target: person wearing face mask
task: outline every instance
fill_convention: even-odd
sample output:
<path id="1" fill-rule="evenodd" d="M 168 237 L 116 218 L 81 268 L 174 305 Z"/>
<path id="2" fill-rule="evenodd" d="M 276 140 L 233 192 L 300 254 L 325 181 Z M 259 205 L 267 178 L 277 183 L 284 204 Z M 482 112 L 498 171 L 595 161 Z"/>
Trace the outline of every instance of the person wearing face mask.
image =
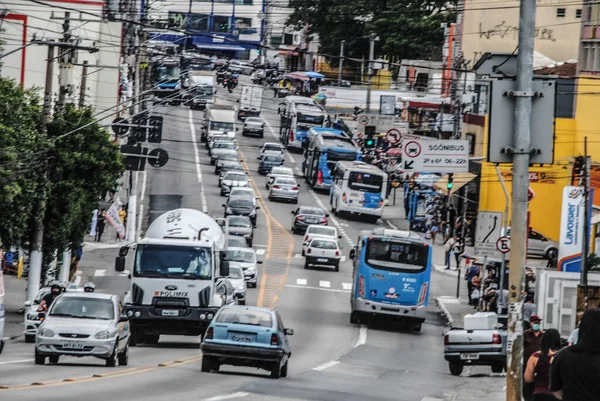
<path id="1" fill-rule="evenodd" d="M 51 287 L 51 292 L 45 296 L 43 298 L 38 307 L 37 311 L 40 312 L 44 312 L 48 311 L 48 310 L 56 298 L 62 293 L 62 289 L 60 285 L 57 283 L 53 283 Z"/>
<path id="2" fill-rule="evenodd" d="M 529 320 L 530 324 L 530 328 L 524 331 L 523 336 L 524 345 L 523 354 L 523 371 L 525 373 L 529 358 L 536 352 L 541 351 L 543 334 L 544 334 L 541 328 L 541 323 L 542 319 L 537 315 L 532 315 Z M 524 382 L 523 389 L 523 396 L 526 401 L 530 401 L 532 399 L 535 383 L 530 383 Z"/>

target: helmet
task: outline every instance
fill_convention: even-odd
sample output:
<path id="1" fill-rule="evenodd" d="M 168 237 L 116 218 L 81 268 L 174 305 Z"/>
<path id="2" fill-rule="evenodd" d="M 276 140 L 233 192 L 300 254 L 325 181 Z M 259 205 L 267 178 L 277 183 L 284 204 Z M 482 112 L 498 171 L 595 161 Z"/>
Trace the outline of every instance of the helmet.
<path id="1" fill-rule="evenodd" d="M 89 282 L 84 285 L 84 292 L 94 292 L 95 290 L 95 285 L 91 282 Z"/>
<path id="2" fill-rule="evenodd" d="M 62 291 L 63 292 L 62 288 L 59 282 L 53 282 L 51 286 L 51 292 L 54 293 L 54 290 L 58 290 L 59 295 Z"/>

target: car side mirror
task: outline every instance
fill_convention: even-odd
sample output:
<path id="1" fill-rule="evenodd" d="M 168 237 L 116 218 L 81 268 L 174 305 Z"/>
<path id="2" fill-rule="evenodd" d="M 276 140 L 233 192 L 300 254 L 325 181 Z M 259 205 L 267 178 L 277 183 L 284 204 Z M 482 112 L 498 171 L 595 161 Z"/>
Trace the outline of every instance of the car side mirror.
<path id="1" fill-rule="evenodd" d="M 260 206 L 256 206 L 255 209 L 258 209 L 256 210 L 260 209 Z"/>
<path id="2" fill-rule="evenodd" d="M 30 307 L 32 305 L 32 301 L 28 300 L 29 301 L 25 301 L 24 304 L 25 307 Z"/>
<path id="3" fill-rule="evenodd" d="M 220 265 L 220 276 L 223 277 L 228 277 L 230 273 L 229 261 L 222 261 Z"/>
<path id="4" fill-rule="evenodd" d="M 257 156 L 257 160 L 260 160 L 262 158 L 258 157 Z"/>
<path id="5" fill-rule="evenodd" d="M 301 187 L 301 184 L 297 184 L 297 187 Z"/>
<path id="6" fill-rule="evenodd" d="M 330 216 L 327 212 L 325 216 L 328 217 Z"/>
<path id="7" fill-rule="evenodd" d="M 263 261 L 257 261 L 257 264 L 263 264 Z"/>
<path id="8" fill-rule="evenodd" d="M 119 318 L 118 322 L 121 323 L 127 322 L 129 321 L 129 317 L 126 315 L 120 315 Z"/>
<path id="9" fill-rule="evenodd" d="M 295 211 L 291 211 L 291 214 L 294 215 L 297 213 Z"/>
<path id="10" fill-rule="evenodd" d="M 222 207 L 226 208 L 227 207 L 226 204 L 222 204 Z"/>
<path id="11" fill-rule="evenodd" d="M 115 258 L 115 271 L 118 272 L 123 272 L 125 269 L 125 257 L 123 256 L 119 256 Z"/>
<path id="12" fill-rule="evenodd" d="M 129 248 L 130 247 L 125 246 L 121 246 L 119 250 L 119 256 L 127 256 Z"/>
<path id="13" fill-rule="evenodd" d="M 293 329 L 285 328 L 284 330 L 284 334 L 289 336 L 293 336 L 294 335 L 294 331 Z"/>
<path id="14" fill-rule="evenodd" d="M 338 239 L 342 239 L 342 236 L 340 235 L 338 235 Z"/>
<path id="15" fill-rule="evenodd" d="M 355 258 L 356 252 L 356 247 L 354 247 L 350 250 L 349 257 L 349 258 L 353 260 Z"/>

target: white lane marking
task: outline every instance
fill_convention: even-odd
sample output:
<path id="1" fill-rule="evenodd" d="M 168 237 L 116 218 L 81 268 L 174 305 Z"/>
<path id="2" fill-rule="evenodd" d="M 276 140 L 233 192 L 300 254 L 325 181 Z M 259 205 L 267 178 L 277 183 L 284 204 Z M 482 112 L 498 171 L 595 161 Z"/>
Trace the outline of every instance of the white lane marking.
<path id="1" fill-rule="evenodd" d="M 81 274 L 76 274 L 75 279 L 74 277 L 73 283 L 78 287 L 82 280 L 82 278 Z M 79 271 L 78 273 L 80 273 Z"/>
<path id="2" fill-rule="evenodd" d="M 307 285 L 307 280 L 305 279 L 297 279 L 296 282 L 297 285 L 301 285 L 303 286 Z"/>
<path id="3" fill-rule="evenodd" d="M 299 285 L 295 285 L 287 284 L 289 285 L 285 285 L 285 287 L 290 288 L 298 288 L 316 290 L 331 292 L 346 293 L 350 293 L 350 291 L 346 290 L 333 289 L 329 288 L 314 287 L 310 286 Z"/>
<path id="4" fill-rule="evenodd" d="M 355 346 L 355 348 L 365 344 L 367 340 L 367 335 L 368 331 L 367 326 L 363 325 L 361 325 L 359 331 L 359 337 Z"/>
<path id="5" fill-rule="evenodd" d="M 332 223 L 336 226 L 339 232 L 342 236 L 347 242 L 350 246 L 350 247 L 354 247 L 354 243 L 350 236 L 349 236 L 345 230 L 334 216 L 330 215 L 329 219 L 330 219 Z M 310 190 L 309 192 L 310 192 L 317 203 L 322 209 L 327 210 L 327 209 L 321 200 L 314 191 Z"/>
<path id="6" fill-rule="evenodd" d="M 264 249 L 258 249 L 257 251 L 256 249 L 256 254 L 257 256 L 264 255 L 266 250 Z"/>
<path id="7" fill-rule="evenodd" d="M 420 400 L 422 401 L 445 401 L 442 399 L 429 397 L 425 397 Z"/>
<path id="8" fill-rule="evenodd" d="M 332 367 L 340 363 L 339 361 L 330 361 L 326 363 L 325 363 L 314 368 L 312 370 L 318 371 L 322 371 Z"/>
<path id="9" fill-rule="evenodd" d="M 105 276 L 106 272 L 106 270 L 104 269 L 97 269 L 96 271 L 95 269 L 94 276 L 97 277 L 101 277 Z"/>
<path id="10" fill-rule="evenodd" d="M 140 201 L 143 201 L 145 197 L 147 181 L 147 171 L 143 171 L 142 174 L 143 174 L 142 183 L 142 187 L 140 197 Z"/>
<path id="11" fill-rule="evenodd" d="M 299 254 L 295 254 L 294 257 L 297 258 L 301 258 L 305 257 L 301 255 L 303 254 L 297 253 Z"/>
<path id="12" fill-rule="evenodd" d="M 243 392 L 235 392 L 237 393 L 233 393 L 214 397 L 206 399 L 203 400 L 206 401 L 214 401 L 227 400 L 232 399 L 245 397 L 249 395 L 251 393 Z"/>
<path id="13" fill-rule="evenodd" d="M 342 288 L 345 290 L 351 290 L 352 286 L 352 283 L 342 283 Z"/>
<path id="14" fill-rule="evenodd" d="M 268 246 L 266 245 L 261 245 L 253 244 L 253 248 L 265 248 Z"/>
<path id="15" fill-rule="evenodd" d="M 195 132 L 195 128 L 193 120 L 193 114 L 192 110 L 189 110 L 189 120 L 192 140 L 194 147 L 194 152 L 197 175 L 198 182 L 200 183 L 200 194 L 202 205 L 202 212 L 207 213 L 207 204 L 204 186 L 201 169 L 199 152 L 198 145 Z"/>
<path id="16" fill-rule="evenodd" d="M 24 360 L 20 360 L 6 361 L 0 362 L 0 365 L 4 365 L 20 363 L 29 362 L 34 361 L 34 359 L 22 359 Z"/>
<path id="17" fill-rule="evenodd" d="M 141 233 L 142 221 L 144 214 L 144 207 L 143 203 L 145 198 L 147 179 L 147 172 L 143 170 L 142 186 L 139 203 L 139 209 L 137 227 L 137 232 L 139 236 Z"/>
<path id="18" fill-rule="evenodd" d="M 320 287 L 329 288 L 331 287 L 331 283 L 328 281 L 319 281 L 319 285 Z"/>
<path id="19" fill-rule="evenodd" d="M 345 256 L 341 256 L 340 261 L 342 263 L 346 261 L 346 257 Z"/>
<path id="20" fill-rule="evenodd" d="M 119 276 L 128 276 L 130 275 L 130 271 L 129 270 L 125 270 L 119 274 L 121 275 Z"/>
<path id="21" fill-rule="evenodd" d="M 391 228 L 395 230 L 399 230 L 399 228 L 394 224 L 390 221 L 389 220 L 385 222 L 391 227 L 389 228 Z"/>

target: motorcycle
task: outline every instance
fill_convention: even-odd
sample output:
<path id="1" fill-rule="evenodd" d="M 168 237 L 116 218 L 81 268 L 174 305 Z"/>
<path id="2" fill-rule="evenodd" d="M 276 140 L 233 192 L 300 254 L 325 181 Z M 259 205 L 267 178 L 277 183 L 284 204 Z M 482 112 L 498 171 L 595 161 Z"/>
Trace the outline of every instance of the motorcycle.
<path id="1" fill-rule="evenodd" d="M 225 73 L 223 72 L 217 72 L 216 76 L 216 80 L 217 84 L 222 84 L 223 81 L 225 77 Z"/>
<path id="2" fill-rule="evenodd" d="M 230 94 L 231 93 L 232 93 L 235 88 L 237 87 L 238 81 L 238 77 L 235 75 L 233 75 L 228 81 L 226 86 Z"/>

